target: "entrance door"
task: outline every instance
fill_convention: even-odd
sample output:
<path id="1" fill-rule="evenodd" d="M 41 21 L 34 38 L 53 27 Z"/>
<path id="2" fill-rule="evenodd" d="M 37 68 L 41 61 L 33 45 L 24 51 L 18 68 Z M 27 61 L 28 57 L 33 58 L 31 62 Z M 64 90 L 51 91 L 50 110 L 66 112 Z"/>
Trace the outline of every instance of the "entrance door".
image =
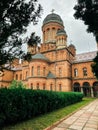
<path id="1" fill-rule="evenodd" d="M 84 82 L 83 85 L 83 90 L 84 96 L 91 96 L 91 91 L 90 86 L 88 82 Z"/>

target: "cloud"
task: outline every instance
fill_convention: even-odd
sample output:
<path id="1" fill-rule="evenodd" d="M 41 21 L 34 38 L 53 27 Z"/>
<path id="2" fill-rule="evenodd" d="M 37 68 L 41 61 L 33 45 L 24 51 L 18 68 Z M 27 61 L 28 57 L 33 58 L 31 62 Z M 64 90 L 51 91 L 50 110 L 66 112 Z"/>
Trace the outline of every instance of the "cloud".
<path id="1" fill-rule="evenodd" d="M 93 35 L 92 34 L 88 34 L 86 31 L 87 26 L 85 25 L 84 25 L 83 21 L 77 20 L 73 17 L 74 12 L 75 12 L 73 8 L 75 6 L 76 2 L 76 0 L 60 0 L 62 1 L 56 0 L 51 0 L 47 1 L 45 0 L 41 0 L 39 1 L 43 8 L 43 13 L 41 18 L 36 26 L 30 25 L 28 33 L 32 32 L 32 31 L 36 32 L 37 35 L 41 36 L 42 39 L 42 33 L 41 29 L 44 18 L 49 14 L 50 14 L 52 9 L 55 9 L 55 13 L 56 13 L 61 16 L 62 19 L 64 23 L 65 29 L 67 33 L 68 37 L 68 43 L 69 45 L 71 40 L 72 42 L 76 47 L 77 51 L 77 53 L 87 52 L 88 51 L 93 51 L 97 49 L 95 39 Z"/>

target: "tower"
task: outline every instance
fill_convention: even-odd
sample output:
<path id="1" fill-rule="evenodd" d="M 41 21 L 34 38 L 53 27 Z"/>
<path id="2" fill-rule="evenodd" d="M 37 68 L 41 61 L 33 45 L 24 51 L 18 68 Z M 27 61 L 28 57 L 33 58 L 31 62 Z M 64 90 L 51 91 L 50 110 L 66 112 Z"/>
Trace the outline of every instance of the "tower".
<path id="1" fill-rule="evenodd" d="M 43 43 L 56 43 L 56 37 L 58 30 L 64 30 L 64 27 L 63 22 L 60 16 L 54 13 L 50 13 L 52 14 L 47 15 L 43 22 L 42 30 L 43 34 Z"/>
<path id="2" fill-rule="evenodd" d="M 61 91 L 71 91 L 71 86 L 72 82 L 71 75 L 71 69 L 72 65 L 71 62 L 73 59 L 74 47 L 72 46 L 68 47 L 67 44 L 67 35 L 65 29 L 64 31 L 64 26 L 63 21 L 59 15 L 55 13 L 52 12 L 51 14 L 47 15 L 43 21 L 42 28 L 42 34 L 43 38 L 42 43 L 40 46 L 38 53 L 36 51 L 36 45 L 35 48 L 31 48 L 32 54 L 33 54 L 32 61 L 29 65 L 30 66 L 30 70 L 31 73 L 32 71 L 34 72 L 33 77 L 30 72 L 31 79 L 30 77 L 28 80 L 30 85 L 31 84 L 32 84 L 38 88 L 38 84 L 42 89 L 44 84 L 46 86 L 48 87 L 46 89 L 50 90 Z M 48 59 L 48 61 L 46 60 L 44 59 Z"/>
<path id="3" fill-rule="evenodd" d="M 64 29 L 61 29 L 57 31 L 56 36 L 56 45 L 57 49 L 59 49 L 67 47 L 67 37 L 66 33 Z"/>

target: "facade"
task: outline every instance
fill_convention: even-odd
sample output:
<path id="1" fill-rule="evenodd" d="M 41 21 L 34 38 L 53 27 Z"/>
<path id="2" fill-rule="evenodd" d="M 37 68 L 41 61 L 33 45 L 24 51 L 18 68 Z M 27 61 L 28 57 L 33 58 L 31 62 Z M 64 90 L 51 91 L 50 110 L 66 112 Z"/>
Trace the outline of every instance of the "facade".
<path id="1" fill-rule="evenodd" d="M 92 74 L 91 66 L 93 58 L 96 56 L 96 52 L 92 52 L 80 54 L 76 54 L 76 50 L 74 45 L 67 45 L 67 35 L 65 30 L 64 29 L 64 25 L 62 20 L 60 16 L 54 13 L 50 13 L 52 14 L 47 15 L 43 22 L 42 29 L 43 42 L 41 43 L 40 47 L 33 46 L 35 47 L 28 46 L 28 52 L 32 53 L 32 59 L 30 62 L 24 61 L 21 62 L 23 63 L 18 63 L 17 59 L 15 61 L 12 68 L 4 70 L 4 74 L 0 76 L 0 87 L 8 87 L 12 80 L 16 80 L 20 81 L 20 80 L 28 87 L 26 88 L 35 89 L 49 90 L 58 91 L 79 91 L 83 92 L 85 96 L 97 96 L 98 90 L 98 82 L 93 73 Z"/>

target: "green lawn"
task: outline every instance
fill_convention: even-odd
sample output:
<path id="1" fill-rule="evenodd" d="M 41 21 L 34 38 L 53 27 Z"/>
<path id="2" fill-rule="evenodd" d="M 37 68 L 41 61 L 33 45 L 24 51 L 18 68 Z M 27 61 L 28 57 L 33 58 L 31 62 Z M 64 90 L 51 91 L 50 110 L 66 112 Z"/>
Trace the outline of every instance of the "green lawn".
<path id="1" fill-rule="evenodd" d="M 21 123 L 19 123 L 15 125 L 3 128 L 3 130 L 42 130 L 56 122 L 61 119 L 75 111 L 76 111 L 83 106 L 84 106 L 90 102 L 94 100 L 95 99 L 89 98 L 84 98 L 83 101 L 80 102 L 66 107 L 61 109 L 59 109 L 50 113 L 43 115 L 39 117 L 37 117 L 33 119 L 26 121 L 25 121 Z"/>

